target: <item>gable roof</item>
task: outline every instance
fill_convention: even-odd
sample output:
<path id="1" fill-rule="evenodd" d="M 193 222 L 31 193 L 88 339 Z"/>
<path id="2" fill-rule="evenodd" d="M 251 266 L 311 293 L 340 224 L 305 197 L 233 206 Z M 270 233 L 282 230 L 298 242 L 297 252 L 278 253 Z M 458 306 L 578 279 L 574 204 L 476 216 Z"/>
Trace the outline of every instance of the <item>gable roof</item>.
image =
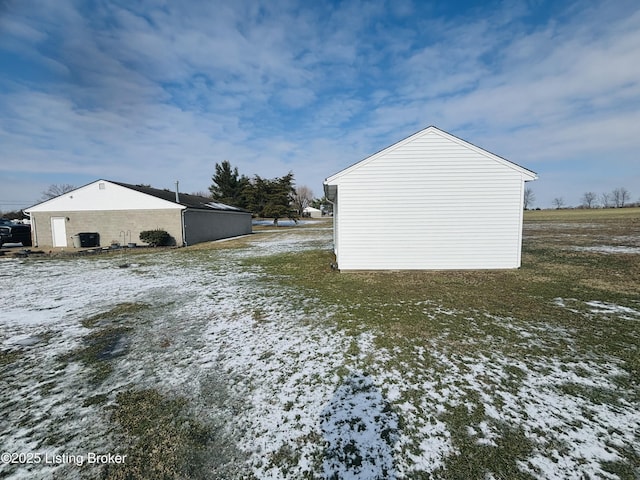
<path id="1" fill-rule="evenodd" d="M 135 185 L 111 181 L 111 183 L 162 199 L 168 201 L 182 205 L 188 208 L 211 210 L 221 210 L 242 212 L 246 212 L 246 210 L 233 206 L 217 202 L 210 198 L 196 195 L 186 194 L 178 192 L 178 202 L 176 202 L 176 192 L 166 189 L 159 189 L 142 185 Z"/>
<path id="2" fill-rule="evenodd" d="M 403 139 L 346 168 L 325 179 L 325 187 L 329 186 L 341 177 L 359 168 L 392 151 L 409 143 L 417 138 L 421 137 L 426 134 L 433 133 L 472 150 L 478 153 L 494 160 L 508 167 L 518 171 L 528 180 L 534 180 L 538 178 L 536 173 L 495 154 L 494 154 L 460 138 L 441 130 L 434 126 L 430 126 Z"/>
<path id="3" fill-rule="evenodd" d="M 180 208 L 249 213 L 245 210 L 238 207 L 232 206 L 217 202 L 210 198 L 196 195 L 178 193 L 178 200 L 176 203 L 176 192 L 166 189 L 159 189 L 147 186 L 130 184 L 100 179 L 67 192 L 58 196 L 41 202 L 23 210 L 26 212 L 34 211 L 48 211 L 45 205 L 51 203 L 59 206 L 60 201 L 67 202 L 71 202 L 67 198 L 72 199 L 76 192 L 85 190 L 92 185 L 103 183 L 110 184 L 149 196 L 170 203 L 166 205 L 170 208 Z M 82 205 L 81 210 L 94 210 L 96 206 Z M 137 200 L 129 199 L 120 199 L 120 202 L 132 202 Z M 75 205 L 67 209 L 75 210 L 79 205 Z M 103 204 L 99 209 L 106 209 Z"/>

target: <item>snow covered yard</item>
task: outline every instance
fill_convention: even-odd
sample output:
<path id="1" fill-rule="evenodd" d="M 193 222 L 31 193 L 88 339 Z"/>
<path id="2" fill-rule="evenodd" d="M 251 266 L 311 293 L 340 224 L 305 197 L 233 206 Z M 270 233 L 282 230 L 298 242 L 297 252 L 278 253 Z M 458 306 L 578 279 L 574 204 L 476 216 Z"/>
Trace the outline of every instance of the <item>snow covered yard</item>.
<path id="1" fill-rule="evenodd" d="M 597 258 L 598 252 L 563 253 L 566 243 L 552 252 L 529 252 L 523 263 L 533 265 L 516 272 L 484 273 L 340 274 L 329 269 L 331 230 L 322 225 L 263 233 L 213 246 L 128 257 L 124 270 L 122 257 L 0 260 L 0 267 L 20 281 L 5 283 L 0 293 L 5 308 L 0 323 L 0 452 L 39 453 L 40 462 L 1 464 L 0 477 L 17 478 L 321 478 L 334 479 L 469 478 L 636 478 L 640 473 L 640 433 L 638 376 L 640 335 L 640 299 L 632 286 L 608 295 L 602 286 L 612 283 L 606 271 L 595 286 L 587 282 L 575 291 L 574 254 Z M 125 464 L 88 465 L 88 452 L 127 455 Z M 568 260 L 551 273 L 550 255 L 567 255 Z M 552 229 L 532 229 L 547 236 Z"/>

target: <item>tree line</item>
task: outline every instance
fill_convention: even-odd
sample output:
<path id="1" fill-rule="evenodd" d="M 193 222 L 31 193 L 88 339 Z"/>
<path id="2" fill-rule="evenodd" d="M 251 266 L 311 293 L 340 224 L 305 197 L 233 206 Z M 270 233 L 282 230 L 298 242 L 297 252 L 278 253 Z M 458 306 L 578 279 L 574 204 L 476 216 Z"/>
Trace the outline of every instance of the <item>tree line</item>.
<path id="1" fill-rule="evenodd" d="M 286 218 L 296 221 L 303 215 L 303 210 L 309 206 L 318 205 L 322 200 L 314 199 L 312 190 L 306 186 L 294 187 L 294 176 L 292 172 L 280 177 L 270 179 L 255 175 L 251 178 L 238 172 L 237 167 L 233 168 L 228 160 L 215 164 L 215 173 L 212 178 L 212 184 L 209 188 L 211 198 L 216 201 L 245 209 L 251 212 L 255 217 L 272 218 L 277 226 L 279 218 Z"/>
<path id="2" fill-rule="evenodd" d="M 591 191 L 586 192 L 582 195 L 579 207 L 588 209 L 595 208 L 622 208 L 632 206 L 631 201 L 631 194 L 625 187 L 620 187 L 608 192 L 598 193 Z M 557 197 L 553 199 L 553 204 L 556 209 L 560 209 L 566 206 L 563 197 Z"/>
<path id="3" fill-rule="evenodd" d="M 624 187 L 614 189 L 611 193 L 602 193 L 598 196 L 595 192 L 585 192 L 582 198 L 582 205 L 586 208 L 593 208 L 599 206 L 606 208 L 613 207 L 618 208 L 622 208 L 629 205 L 631 198 L 630 192 Z M 598 199 L 600 202 L 598 205 Z"/>
<path id="4" fill-rule="evenodd" d="M 640 205 L 640 201 L 634 204 L 631 203 L 631 194 L 625 187 L 619 187 L 610 192 L 598 193 L 592 191 L 586 192 L 582 195 L 579 208 L 584 208 L 588 209 L 595 208 L 621 208 Z M 525 188 L 524 197 L 524 209 L 530 209 L 535 199 L 535 195 L 530 188 Z M 552 202 L 553 206 L 557 209 L 561 209 L 567 206 L 563 197 L 555 197 Z"/>

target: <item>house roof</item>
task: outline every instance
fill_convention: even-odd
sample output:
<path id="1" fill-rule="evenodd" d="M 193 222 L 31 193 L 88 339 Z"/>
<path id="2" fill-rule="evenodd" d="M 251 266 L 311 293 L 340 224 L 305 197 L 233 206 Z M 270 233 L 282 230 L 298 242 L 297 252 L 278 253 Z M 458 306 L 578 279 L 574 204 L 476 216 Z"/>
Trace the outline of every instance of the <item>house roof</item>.
<path id="1" fill-rule="evenodd" d="M 159 189 L 142 185 L 134 185 L 125 183 L 110 181 L 112 183 L 146 194 L 168 201 L 182 205 L 188 208 L 211 210 L 220 210 L 242 212 L 246 212 L 246 210 L 233 206 L 214 201 L 210 198 L 191 194 L 178 193 L 178 202 L 176 202 L 176 192 L 168 189 Z"/>
<path id="2" fill-rule="evenodd" d="M 410 142 L 419 137 L 428 133 L 434 133 L 486 156 L 491 158 L 504 165 L 520 172 L 529 180 L 534 180 L 538 178 L 536 173 L 506 159 L 481 148 L 473 144 L 440 129 L 434 126 L 430 126 L 399 141 L 361 160 L 325 179 L 324 185 L 326 194 L 329 199 L 335 195 L 336 188 L 333 182 L 352 171 L 365 165 L 379 157 L 388 153 Z"/>
<path id="3" fill-rule="evenodd" d="M 201 196 L 182 193 L 178 193 L 178 201 L 176 201 L 176 192 L 168 189 L 159 189 L 148 186 L 130 184 L 102 179 L 100 179 L 85 185 L 77 188 L 56 197 L 44 201 L 23 210 L 27 212 L 31 211 L 51 202 L 55 202 L 64 197 L 77 191 L 101 182 L 109 183 L 150 196 L 190 209 L 211 210 L 248 213 L 250 212 L 240 208 L 217 202 L 210 198 Z"/>

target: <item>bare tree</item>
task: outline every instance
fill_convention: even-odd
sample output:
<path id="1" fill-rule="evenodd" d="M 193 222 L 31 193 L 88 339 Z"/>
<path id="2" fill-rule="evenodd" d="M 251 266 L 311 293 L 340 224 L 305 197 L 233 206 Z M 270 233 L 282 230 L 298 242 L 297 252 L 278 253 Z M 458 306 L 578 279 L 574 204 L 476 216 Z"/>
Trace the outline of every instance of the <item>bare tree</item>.
<path id="1" fill-rule="evenodd" d="M 303 211 L 310 203 L 313 199 L 313 191 L 308 187 L 303 185 L 297 188 L 296 187 L 293 197 L 293 204 L 294 208 L 298 211 L 298 215 L 302 216 Z"/>
<path id="2" fill-rule="evenodd" d="M 597 198 L 597 194 L 593 192 L 585 192 L 582 198 L 584 208 L 592 208 L 595 206 L 595 202 Z"/>
<path id="3" fill-rule="evenodd" d="M 619 187 L 621 188 L 614 189 L 611 194 L 612 199 L 614 204 L 616 208 L 620 208 L 624 207 L 626 203 L 630 200 L 630 192 L 623 187 Z"/>
<path id="4" fill-rule="evenodd" d="M 207 198 L 211 198 L 211 193 L 206 191 L 198 191 L 190 193 L 190 195 L 198 196 Z"/>
<path id="5" fill-rule="evenodd" d="M 603 208 L 609 208 L 611 205 L 611 196 L 610 194 L 605 192 L 600 195 L 601 201 Z"/>
<path id="6" fill-rule="evenodd" d="M 42 200 L 48 200 L 59 196 L 70 191 L 75 189 L 76 187 L 70 184 L 51 184 L 47 190 L 42 192 Z"/>
<path id="7" fill-rule="evenodd" d="M 535 196 L 531 188 L 527 187 L 526 187 L 524 191 L 523 204 L 524 209 L 526 210 L 531 207 L 533 203 L 535 200 Z"/>
<path id="8" fill-rule="evenodd" d="M 555 209 L 560 209 L 565 205 L 564 200 L 562 197 L 557 197 L 555 199 L 554 197 L 552 204 L 557 208 Z"/>

